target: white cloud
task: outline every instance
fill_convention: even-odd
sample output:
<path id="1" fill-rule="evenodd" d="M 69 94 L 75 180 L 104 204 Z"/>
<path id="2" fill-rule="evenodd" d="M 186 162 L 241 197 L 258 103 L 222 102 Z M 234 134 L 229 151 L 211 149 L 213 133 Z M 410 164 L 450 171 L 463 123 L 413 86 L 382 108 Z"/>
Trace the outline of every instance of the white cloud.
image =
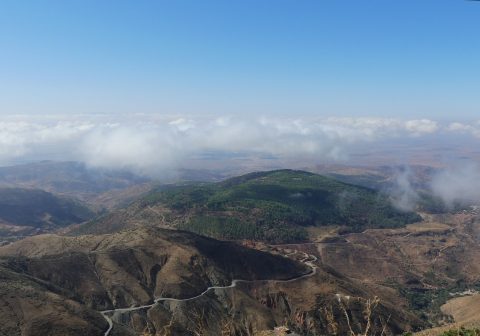
<path id="1" fill-rule="evenodd" d="M 480 138 L 480 121 L 478 121 L 470 124 L 468 124 L 457 122 L 453 122 L 448 125 L 446 129 L 451 132 L 453 132 L 465 134 L 469 134 L 475 137 Z"/>
<path id="2" fill-rule="evenodd" d="M 31 155 L 40 154 L 55 151 L 64 151 L 65 147 L 69 147 L 69 153 L 75 141 L 80 140 L 82 136 L 86 134 L 96 126 L 92 123 L 81 121 L 76 122 L 64 121 L 53 123 L 35 123 L 18 120 L 20 121 L 0 121 L 0 162 L 7 162 L 13 159 Z"/>
<path id="3" fill-rule="evenodd" d="M 158 130 L 147 129 L 142 127 L 134 129 L 124 126 L 108 128 L 99 127 L 92 132 L 86 135 L 79 145 L 79 158 L 83 161 L 90 165 L 98 167 L 130 169 L 139 172 L 149 174 L 154 174 L 156 169 L 169 168 L 174 164 L 177 154 L 174 141 Z"/>
<path id="4" fill-rule="evenodd" d="M 410 132 L 412 135 L 416 135 L 416 136 L 424 134 L 430 134 L 436 132 L 438 129 L 438 123 L 435 121 L 430 120 L 426 119 L 421 119 L 419 120 L 410 120 L 405 122 L 405 126 L 406 130 Z"/>
<path id="5" fill-rule="evenodd" d="M 82 161 L 90 165 L 111 168 L 127 168 L 142 172 L 151 173 L 157 170 L 175 167 L 186 159 L 200 153 L 207 151 L 242 152 L 258 152 L 286 158 L 299 158 L 307 156 L 322 159 L 336 160 L 345 158 L 349 147 L 356 144 L 380 141 L 384 139 L 418 136 L 434 133 L 440 130 L 437 122 L 425 119 L 417 120 L 405 120 L 382 118 L 283 118 L 263 117 L 246 119 L 233 117 L 201 118 L 138 115 L 118 117 L 103 115 L 99 116 L 84 116 L 33 118 L 18 116 L 0 118 L 0 163 L 6 164 L 16 159 L 61 159 Z"/>
<path id="6" fill-rule="evenodd" d="M 451 205 L 455 202 L 480 202 L 480 167 L 471 161 L 462 165 L 453 166 L 441 171 L 433 177 L 431 184 L 433 194 L 441 198 L 446 204 Z"/>
<path id="7" fill-rule="evenodd" d="M 397 171 L 394 177 L 392 186 L 389 192 L 391 196 L 394 206 L 400 209 L 405 211 L 409 211 L 414 210 L 418 200 L 419 196 L 412 185 L 412 180 L 413 174 L 409 167 L 404 167 Z"/>
<path id="8" fill-rule="evenodd" d="M 180 118 L 173 120 L 168 123 L 169 125 L 177 127 L 178 130 L 181 131 L 187 131 L 195 127 L 195 122 L 192 120 L 183 118 Z"/>

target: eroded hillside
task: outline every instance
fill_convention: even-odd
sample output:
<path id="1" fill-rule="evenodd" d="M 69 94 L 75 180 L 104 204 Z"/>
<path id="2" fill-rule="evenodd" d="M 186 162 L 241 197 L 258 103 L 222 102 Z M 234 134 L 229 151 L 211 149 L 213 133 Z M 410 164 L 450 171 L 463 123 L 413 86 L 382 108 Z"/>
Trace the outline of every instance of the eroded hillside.
<path id="1" fill-rule="evenodd" d="M 18 276 L 31 278 L 43 284 L 60 297 L 67 298 L 89 311 L 116 310 L 110 314 L 114 324 L 112 335 L 138 335 L 147 331 L 151 334 L 169 332 L 173 335 L 195 335 L 202 329 L 202 335 L 219 335 L 222 330 L 230 330 L 231 335 L 272 329 L 276 326 L 287 324 L 299 331 L 322 333 L 334 328 L 340 332 L 345 330 L 343 309 L 348 309 L 353 327 L 359 330 L 365 326 L 363 311 L 369 299 L 375 296 L 374 291 L 365 291 L 359 285 L 329 268 L 324 268 L 315 256 L 315 251 L 269 247 L 268 253 L 227 242 L 222 242 L 185 232 L 148 228 L 142 228 L 108 235 L 68 237 L 44 235 L 29 238 L 0 248 L 2 268 Z M 422 323 L 412 315 L 382 298 L 376 308 L 372 329 L 381 330 L 389 318 L 387 329 L 389 334 L 417 327 Z M 177 299 L 152 305 L 153 301 L 161 297 L 169 297 Z M 214 289 L 198 297 L 209 286 L 228 287 Z M 114 310 L 114 309 L 147 305 L 141 309 Z M 26 329 L 26 321 L 16 318 L 16 323 Z M 234 279 L 249 280 L 231 286 Z M 73 329 L 68 334 L 77 335 Z M 96 320 L 99 314 L 92 312 Z M 36 335 L 32 332 L 24 335 Z"/>

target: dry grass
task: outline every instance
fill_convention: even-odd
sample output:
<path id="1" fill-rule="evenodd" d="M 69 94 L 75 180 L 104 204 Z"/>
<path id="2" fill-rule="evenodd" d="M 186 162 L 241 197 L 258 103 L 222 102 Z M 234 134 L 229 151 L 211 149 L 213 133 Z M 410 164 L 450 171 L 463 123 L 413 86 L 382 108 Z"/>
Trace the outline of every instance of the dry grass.
<path id="1" fill-rule="evenodd" d="M 460 297 L 449 300 L 446 304 L 441 307 L 442 312 L 447 315 L 450 315 L 454 318 L 455 322 L 463 324 L 470 323 L 480 323 L 480 294 L 476 294 L 476 295 Z"/>
<path id="2" fill-rule="evenodd" d="M 407 225 L 406 227 L 409 232 L 416 233 L 425 233 L 429 232 L 436 233 L 445 233 L 452 229 L 449 225 L 442 223 L 434 221 L 423 221 L 425 222 L 421 222 Z"/>
<path id="3" fill-rule="evenodd" d="M 337 236 L 340 228 L 340 226 L 322 226 L 318 227 L 307 227 L 306 229 L 308 233 L 310 240 L 316 242 L 320 242 L 326 238 L 333 237 Z"/>
<path id="4" fill-rule="evenodd" d="M 450 315 L 454 318 L 455 322 L 444 326 L 433 328 L 416 333 L 417 336 L 436 336 L 449 330 L 461 329 L 461 327 L 470 328 L 480 328 L 480 294 L 475 295 L 459 297 L 450 300 L 440 308 L 445 315 Z"/>

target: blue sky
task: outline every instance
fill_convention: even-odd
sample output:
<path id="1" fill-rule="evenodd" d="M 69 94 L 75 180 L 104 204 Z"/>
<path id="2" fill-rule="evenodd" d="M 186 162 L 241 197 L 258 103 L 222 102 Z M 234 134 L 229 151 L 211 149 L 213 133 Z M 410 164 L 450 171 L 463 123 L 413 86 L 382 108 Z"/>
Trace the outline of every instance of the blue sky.
<path id="1" fill-rule="evenodd" d="M 457 0 L 331 0 L 211 1 L 207 0 L 143 1 L 76 1 L 38 1 L 6 0 L 0 3 L 0 114 L 34 114 L 103 113 L 107 114 L 150 113 L 181 115 L 276 115 L 431 118 L 440 119 L 475 119 L 480 111 L 480 2 Z"/>

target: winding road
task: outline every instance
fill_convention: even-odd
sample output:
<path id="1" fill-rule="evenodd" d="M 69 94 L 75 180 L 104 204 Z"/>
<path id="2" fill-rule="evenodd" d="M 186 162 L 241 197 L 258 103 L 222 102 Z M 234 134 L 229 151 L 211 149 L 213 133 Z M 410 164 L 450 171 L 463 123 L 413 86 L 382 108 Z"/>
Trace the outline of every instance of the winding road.
<path id="1" fill-rule="evenodd" d="M 213 286 L 209 287 L 204 291 L 198 295 L 190 298 L 182 299 L 163 297 L 156 298 L 152 304 L 132 307 L 128 308 L 121 308 L 102 311 L 100 312 L 107 322 L 108 322 L 109 326 L 108 330 L 104 334 L 104 336 L 109 336 L 113 328 L 113 319 L 108 315 L 112 315 L 116 313 L 125 313 L 144 309 L 148 309 L 153 307 L 160 302 L 166 301 L 179 302 L 188 302 L 200 298 L 212 290 L 234 288 L 240 283 L 270 282 L 279 283 L 287 283 L 296 281 L 316 275 L 317 267 L 314 263 L 318 260 L 316 256 L 307 254 L 307 253 L 295 251 L 294 253 L 290 253 L 289 255 L 297 253 L 303 253 L 304 257 L 300 261 L 312 269 L 310 272 L 295 278 L 284 280 L 251 280 L 233 279 L 231 284 L 228 286 Z"/>

